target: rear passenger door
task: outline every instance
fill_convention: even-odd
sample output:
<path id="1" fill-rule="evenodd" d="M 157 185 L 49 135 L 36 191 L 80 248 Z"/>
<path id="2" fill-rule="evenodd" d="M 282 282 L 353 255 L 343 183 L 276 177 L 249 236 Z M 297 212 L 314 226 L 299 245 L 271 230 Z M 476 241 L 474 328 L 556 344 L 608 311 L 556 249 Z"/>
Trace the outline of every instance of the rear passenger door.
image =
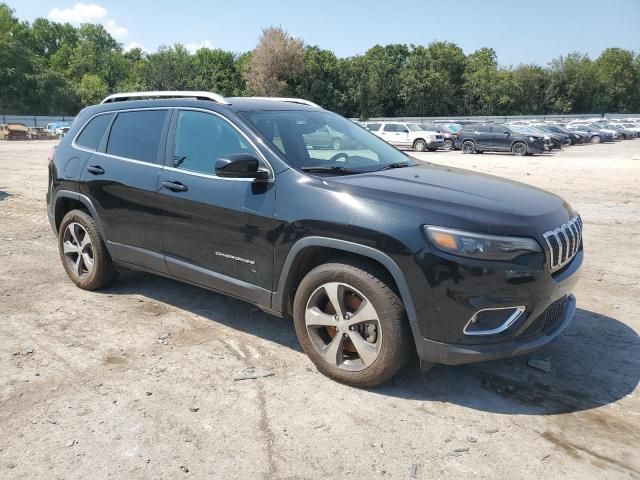
<path id="1" fill-rule="evenodd" d="M 168 109 L 142 109 L 133 111 L 123 111 L 109 114 L 109 125 L 98 147 L 86 163 L 81 178 L 81 192 L 92 200 L 111 251 L 116 260 L 162 272 L 166 271 L 162 253 L 161 223 L 157 203 L 157 187 L 164 157 L 164 149 L 170 116 Z M 91 128 L 92 122 L 101 117 L 95 117 L 84 129 Z M 75 142 L 82 142 L 82 131 Z"/>
<path id="2" fill-rule="evenodd" d="M 274 217 L 275 203 L 275 183 L 257 183 L 250 179 L 223 178 L 216 175 L 215 165 L 218 158 L 235 153 L 251 153 L 261 160 L 266 168 L 270 167 L 252 142 L 224 117 L 211 111 L 187 109 L 180 109 L 174 114 L 168 146 L 166 163 L 159 186 L 159 205 L 161 209 L 167 268 L 176 277 L 264 305 L 269 305 L 273 278 L 274 242 L 276 225 Z"/>

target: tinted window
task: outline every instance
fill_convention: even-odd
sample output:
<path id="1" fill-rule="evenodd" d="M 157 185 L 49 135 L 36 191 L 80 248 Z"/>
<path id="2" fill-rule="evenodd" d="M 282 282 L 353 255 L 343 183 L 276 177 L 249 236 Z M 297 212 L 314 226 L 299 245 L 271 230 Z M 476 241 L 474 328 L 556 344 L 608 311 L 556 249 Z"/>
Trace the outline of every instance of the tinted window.
<path id="1" fill-rule="evenodd" d="M 182 111 L 178 113 L 174 152 L 174 167 L 186 170 L 215 175 L 215 164 L 218 159 L 227 155 L 241 153 L 251 153 L 257 157 L 256 153 L 246 142 L 236 129 L 227 122 L 216 115 L 195 111 Z"/>
<path id="2" fill-rule="evenodd" d="M 157 158 L 161 135 L 167 112 L 166 110 L 148 110 L 140 111 L 119 113 L 111 129 L 106 153 L 131 159 L 153 163 L 157 163 Z"/>
<path id="3" fill-rule="evenodd" d="M 370 124 L 366 124 L 366 128 L 371 131 L 377 131 L 380 129 L 381 125 L 380 123 L 374 123 Z"/>
<path id="4" fill-rule="evenodd" d="M 97 150 L 105 130 L 113 115 L 111 114 L 105 114 L 103 115 L 99 115 L 90 120 L 84 128 L 76 141 L 77 144 L 92 150 Z"/>
<path id="5" fill-rule="evenodd" d="M 388 132 L 394 132 L 399 131 L 398 126 L 399 125 L 393 124 L 385 124 L 383 131 Z"/>
<path id="6" fill-rule="evenodd" d="M 491 126 L 489 125 L 481 125 L 475 128 L 475 130 L 479 132 L 490 132 L 491 130 Z"/>

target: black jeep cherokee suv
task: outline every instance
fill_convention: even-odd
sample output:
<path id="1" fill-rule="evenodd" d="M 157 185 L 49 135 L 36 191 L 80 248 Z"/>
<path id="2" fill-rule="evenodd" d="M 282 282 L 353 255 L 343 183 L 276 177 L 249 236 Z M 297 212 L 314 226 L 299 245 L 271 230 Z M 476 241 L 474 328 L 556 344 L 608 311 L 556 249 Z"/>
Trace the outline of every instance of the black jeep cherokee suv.
<path id="1" fill-rule="evenodd" d="M 515 155 L 520 156 L 532 154 L 538 154 L 545 151 L 544 135 L 530 133 L 520 129 L 518 126 L 487 123 L 488 124 L 466 125 L 458 132 L 455 144 L 455 149 L 461 149 L 463 153 L 482 153 L 486 151 L 497 151 L 510 152 Z"/>
<path id="2" fill-rule="evenodd" d="M 358 386 L 378 385 L 396 373 L 416 349 L 424 369 L 435 363 L 459 364 L 524 354 L 549 342 L 567 326 L 575 312 L 574 288 L 583 259 L 580 218 L 563 199 L 533 187 L 469 171 L 430 164 L 420 164 L 361 127 L 308 101 L 294 99 L 226 98 L 204 92 L 146 92 L 147 99 L 130 100 L 146 94 L 117 94 L 81 112 L 50 158 L 47 201 L 50 222 L 58 237 L 60 258 L 71 280 L 82 289 L 99 289 L 113 280 L 120 269 L 136 269 L 166 276 L 246 300 L 275 315 L 292 317 L 301 346 L 321 372 L 339 381 Z M 306 143 L 309 134 L 327 127 L 345 136 L 339 149 L 316 149 Z"/>

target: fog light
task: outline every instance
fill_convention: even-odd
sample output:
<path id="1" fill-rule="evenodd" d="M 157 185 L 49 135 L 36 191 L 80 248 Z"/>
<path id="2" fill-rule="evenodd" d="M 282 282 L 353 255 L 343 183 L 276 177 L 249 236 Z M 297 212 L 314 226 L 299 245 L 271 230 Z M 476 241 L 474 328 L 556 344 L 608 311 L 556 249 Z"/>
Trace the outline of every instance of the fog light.
<path id="1" fill-rule="evenodd" d="M 480 310 L 473 315 L 463 330 L 463 333 L 467 335 L 491 335 L 500 333 L 508 329 L 526 311 L 524 306 L 489 308 Z"/>

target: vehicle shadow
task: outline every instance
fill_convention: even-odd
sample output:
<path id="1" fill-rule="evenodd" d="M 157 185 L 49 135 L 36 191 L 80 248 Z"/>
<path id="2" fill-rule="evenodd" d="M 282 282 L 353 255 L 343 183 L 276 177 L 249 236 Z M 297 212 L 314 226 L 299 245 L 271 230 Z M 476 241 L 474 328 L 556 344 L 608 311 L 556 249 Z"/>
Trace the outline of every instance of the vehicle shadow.
<path id="1" fill-rule="evenodd" d="M 0 201 L 4 200 L 10 196 L 11 195 L 7 192 L 0 190 Z"/>
<path id="2" fill-rule="evenodd" d="M 370 390 L 376 394 L 404 399 L 453 403 L 477 410 L 497 413 L 535 415 L 552 415 L 591 409 L 612 403 L 633 392 L 640 382 L 640 338 L 634 330 L 616 319 L 578 308 L 573 322 L 559 337 L 539 351 L 527 356 L 456 367 L 438 365 L 424 375 L 419 371 L 417 357 L 395 378 L 383 385 Z M 137 294 L 199 315 L 211 321 L 301 352 L 291 321 L 271 316 L 244 302 L 176 281 L 142 273 L 127 272 L 110 288 L 103 292 L 110 294 Z M 527 365 L 529 358 L 546 359 L 551 363 L 551 372 L 540 371 Z"/>

